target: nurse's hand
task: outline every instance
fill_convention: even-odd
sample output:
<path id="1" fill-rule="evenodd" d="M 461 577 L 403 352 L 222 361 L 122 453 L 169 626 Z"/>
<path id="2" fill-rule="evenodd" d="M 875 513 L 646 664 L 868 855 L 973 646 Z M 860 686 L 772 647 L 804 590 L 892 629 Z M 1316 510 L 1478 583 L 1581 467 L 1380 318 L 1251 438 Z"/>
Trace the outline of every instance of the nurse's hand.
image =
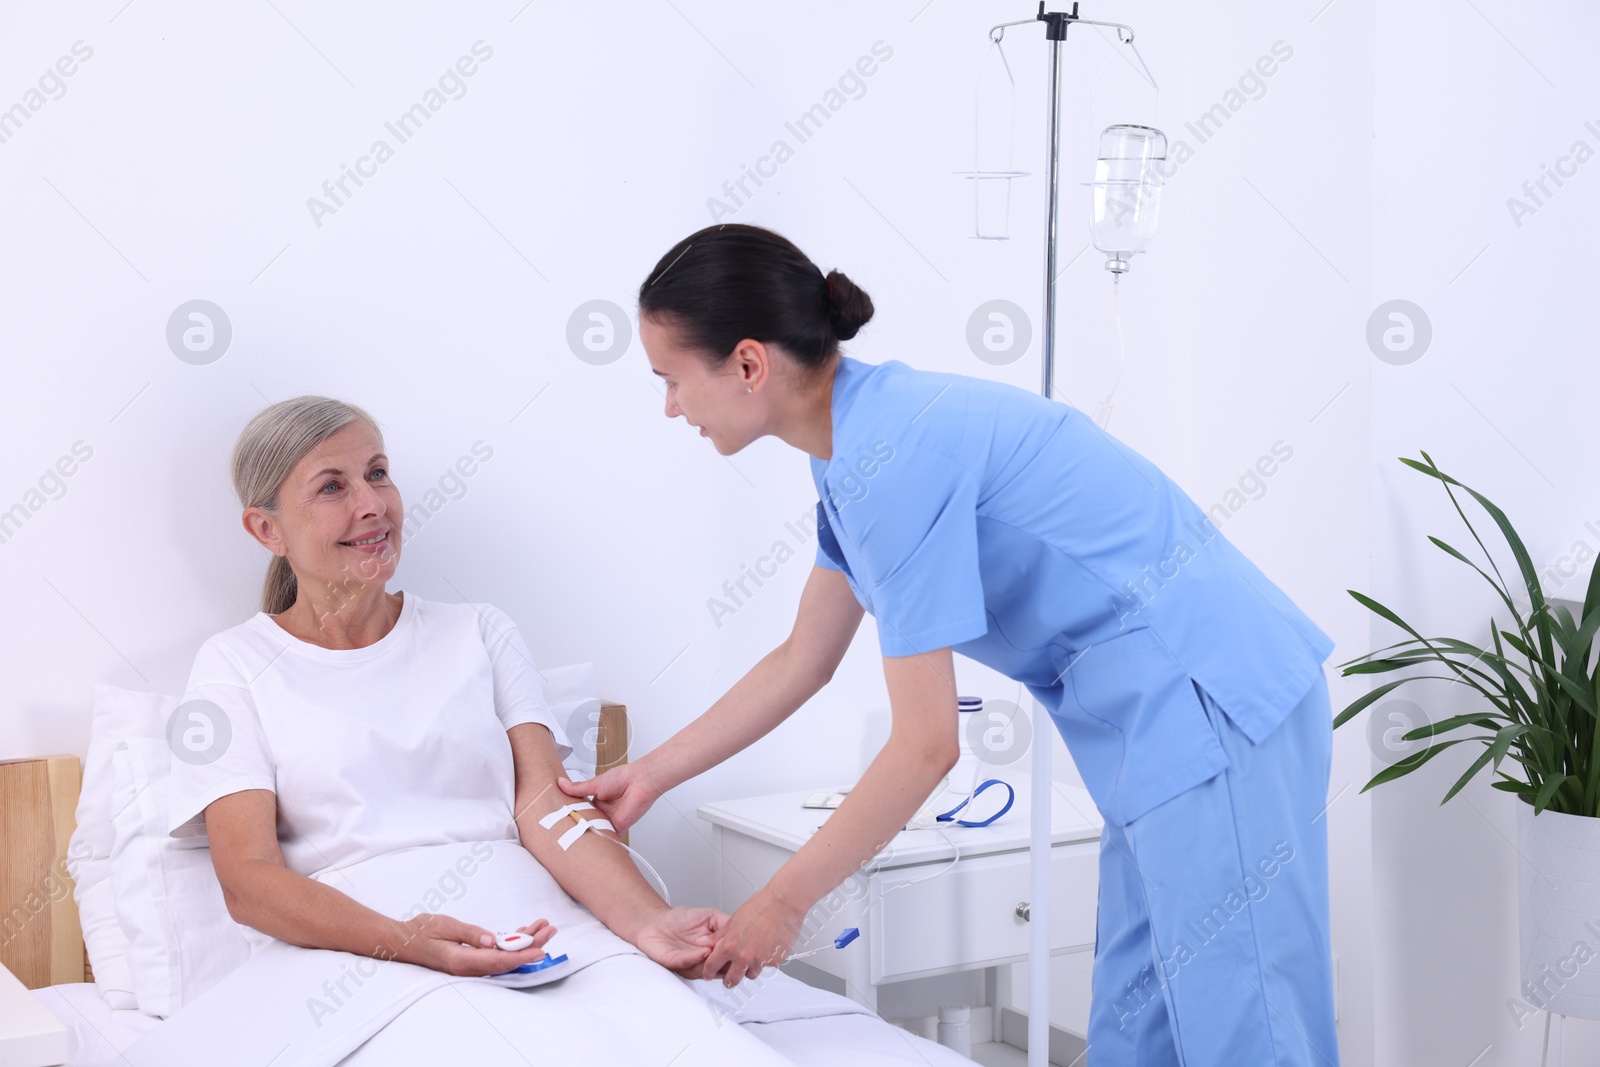
<path id="1" fill-rule="evenodd" d="M 765 966 L 776 966 L 784 962 L 798 937 L 805 911 L 780 898 L 768 888 L 763 887 L 747 900 L 724 926 L 701 971 L 700 977 L 707 979 L 720 978 L 729 989 L 745 978 L 757 978 Z"/>
<path id="2" fill-rule="evenodd" d="M 686 978 L 700 978 L 702 964 L 709 954 L 718 932 L 730 920 L 727 914 L 716 909 L 680 906 L 663 911 L 639 930 L 635 937 L 635 945 L 658 964 Z"/>
<path id="3" fill-rule="evenodd" d="M 404 922 L 406 946 L 397 958 L 457 976 L 486 976 L 510 971 L 523 964 L 536 962 L 544 957 L 543 946 L 556 934 L 556 928 L 543 919 L 517 929 L 533 936 L 533 945 L 511 952 L 496 947 L 494 933 L 484 928 L 463 922 L 447 915 L 424 913 Z"/>
<path id="4" fill-rule="evenodd" d="M 639 763 L 626 763 L 610 769 L 592 779 L 580 782 L 572 782 L 565 778 L 558 778 L 558 785 L 568 797 L 583 799 L 592 798 L 596 808 L 613 824 L 617 833 L 625 833 L 650 807 L 660 795 Z"/>

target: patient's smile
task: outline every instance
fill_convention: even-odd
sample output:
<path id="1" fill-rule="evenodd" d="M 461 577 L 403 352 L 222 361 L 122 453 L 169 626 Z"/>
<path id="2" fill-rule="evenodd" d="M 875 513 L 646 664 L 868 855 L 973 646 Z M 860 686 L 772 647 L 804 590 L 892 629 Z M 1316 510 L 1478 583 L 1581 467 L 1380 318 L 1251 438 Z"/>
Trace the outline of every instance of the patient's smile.
<path id="1" fill-rule="evenodd" d="M 340 542 L 342 545 L 364 551 L 373 551 L 385 545 L 390 531 L 386 530 L 381 533 L 362 540 Z"/>

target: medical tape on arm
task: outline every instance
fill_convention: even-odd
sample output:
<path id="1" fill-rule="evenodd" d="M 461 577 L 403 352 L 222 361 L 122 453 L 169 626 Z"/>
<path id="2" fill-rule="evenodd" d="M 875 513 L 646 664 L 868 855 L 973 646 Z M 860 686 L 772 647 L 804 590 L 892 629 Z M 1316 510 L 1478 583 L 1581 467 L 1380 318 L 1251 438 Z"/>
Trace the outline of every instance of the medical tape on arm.
<path id="1" fill-rule="evenodd" d="M 567 851 L 575 841 L 591 828 L 616 831 L 611 821 L 605 818 L 586 819 L 576 812 L 586 810 L 595 810 L 594 805 L 584 800 L 555 809 L 539 820 L 539 824 L 546 829 L 553 829 L 560 820 L 569 816 L 575 820 L 576 825 L 568 828 L 558 839 L 558 843 L 563 851 Z M 649 871 L 663 900 L 670 906 L 670 896 L 664 881 L 648 860 L 619 837 L 605 839 L 616 843 L 630 854 Z"/>
<path id="2" fill-rule="evenodd" d="M 574 804 L 565 805 L 546 815 L 538 821 L 544 829 L 552 829 L 560 820 L 569 816 L 575 820 L 575 825 L 567 829 L 558 840 L 559 845 L 564 852 L 587 830 L 593 828 L 600 829 L 615 830 L 614 825 L 606 818 L 588 819 L 576 813 L 582 810 L 595 810 L 593 805 L 584 800 Z"/>

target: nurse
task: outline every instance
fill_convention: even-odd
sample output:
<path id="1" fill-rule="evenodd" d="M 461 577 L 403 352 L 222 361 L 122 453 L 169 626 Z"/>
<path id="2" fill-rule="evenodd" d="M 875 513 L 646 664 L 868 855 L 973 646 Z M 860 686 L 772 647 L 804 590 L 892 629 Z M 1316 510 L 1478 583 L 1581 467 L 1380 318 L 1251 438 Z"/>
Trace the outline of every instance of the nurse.
<path id="1" fill-rule="evenodd" d="M 659 795 L 761 739 L 828 682 L 867 611 L 875 619 L 892 714 L 891 736 L 837 812 L 721 929 L 703 972 L 730 985 L 786 958 L 809 908 L 874 857 L 927 799 L 958 757 L 956 651 L 1025 684 L 1051 715 L 1104 819 L 1088 1059 L 1089 1065 L 1336 1065 L 1324 810 L 1331 760 L 1331 711 L 1322 667 L 1333 641 L 1227 539 L 1189 496 L 1147 459 L 1103 431 L 1077 409 L 1001 383 L 849 358 L 838 351 L 874 314 L 870 297 L 838 270 L 825 274 L 785 237 L 751 225 L 720 224 L 685 237 L 663 256 L 639 290 L 641 342 L 666 391 L 666 416 L 682 416 L 725 457 L 770 434 L 808 455 L 817 492 L 818 552 L 790 636 L 683 730 L 633 762 L 562 789 L 594 800 L 621 830 L 636 822 Z"/>

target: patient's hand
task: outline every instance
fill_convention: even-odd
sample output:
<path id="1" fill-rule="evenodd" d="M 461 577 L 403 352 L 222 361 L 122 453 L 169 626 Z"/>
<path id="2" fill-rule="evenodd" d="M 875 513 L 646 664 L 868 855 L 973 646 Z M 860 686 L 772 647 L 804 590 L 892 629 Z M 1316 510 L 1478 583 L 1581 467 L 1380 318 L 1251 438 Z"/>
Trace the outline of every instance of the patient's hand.
<path id="1" fill-rule="evenodd" d="M 543 946 L 556 934 L 556 928 L 542 919 L 517 929 L 533 936 L 533 944 L 527 948 L 509 951 L 496 947 L 493 932 L 446 915 L 423 913 L 400 924 L 406 928 L 406 948 L 397 958 L 457 976 L 486 976 L 510 971 L 523 964 L 536 962 L 545 956 Z"/>
<path id="2" fill-rule="evenodd" d="M 635 940 L 636 946 L 657 963 L 685 977 L 698 978 L 701 965 L 709 953 L 718 932 L 728 920 L 728 915 L 715 909 L 691 907 L 678 907 L 663 911 L 639 930 Z"/>

